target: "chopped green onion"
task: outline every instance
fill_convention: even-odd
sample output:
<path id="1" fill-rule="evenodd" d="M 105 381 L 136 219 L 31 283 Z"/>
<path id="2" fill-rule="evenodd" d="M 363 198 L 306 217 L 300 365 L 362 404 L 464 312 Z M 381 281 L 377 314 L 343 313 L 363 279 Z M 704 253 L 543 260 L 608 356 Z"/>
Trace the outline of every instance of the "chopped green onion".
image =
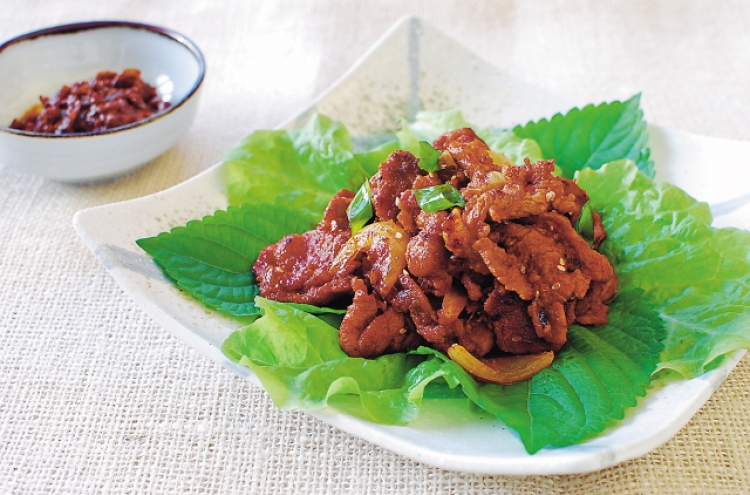
<path id="1" fill-rule="evenodd" d="M 574 226 L 575 229 L 584 240 L 586 240 L 590 247 L 592 246 L 594 241 L 594 230 L 593 211 L 588 201 L 582 208 L 580 215 Z"/>
<path id="2" fill-rule="evenodd" d="M 420 148 L 419 167 L 429 173 L 439 170 L 438 159 L 441 153 L 425 141 L 419 141 Z"/>
<path id="3" fill-rule="evenodd" d="M 347 209 L 347 215 L 353 235 L 360 230 L 371 220 L 374 215 L 373 206 L 371 200 L 371 194 L 369 181 L 365 180 Z"/>
<path id="4" fill-rule="evenodd" d="M 460 192 L 452 184 L 443 184 L 416 190 L 414 191 L 416 199 L 421 209 L 428 213 L 434 213 L 441 210 L 449 209 L 456 206 L 461 207 L 465 206 L 465 202 L 462 198 Z"/>

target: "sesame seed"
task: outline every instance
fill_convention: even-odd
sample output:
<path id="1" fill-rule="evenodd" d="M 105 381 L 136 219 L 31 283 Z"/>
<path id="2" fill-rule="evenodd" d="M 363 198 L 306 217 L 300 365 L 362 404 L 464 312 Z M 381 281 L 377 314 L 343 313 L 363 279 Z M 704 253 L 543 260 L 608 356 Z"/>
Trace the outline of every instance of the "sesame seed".
<path id="1" fill-rule="evenodd" d="M 522 274 L 525 274 L 526 272 L 526 267 L 525 265 L 521 265 L 519 269 Z"/>
<path id="2" fill-rule="evenodd" d="M 403 235 L 401 232 L 396 232 L 394 235 L 395 238 L 400 239 L 404 236 Z"/>
<path id="3" fill-rule="evenodd" d="M 551 286 L 552 291 L 553 290 L 558 290 L 560 287 L 560 283 L 556 283 Z"/>
<path id="4" fill-rule="evenodd" d="M 407 330 L 405 328 L 401 328 L 399 331 L 400 334 L 403 335 L 407 333 Z"/>
<path id="5" fill-rule="evenodd" d="M 557 268 L 559 271 L 566 271 L 566 270 L 565 266 L 561 265 L 558 265 Z"/>
<path id="6" fill-rule="evenodd" d="M 564 266 L 566 263 L 564 258 L 560 258 L 559 263 L 559 264 Z"/>
<path id="7" fill-rule="evenodd" d="M 554 200 L 556 195 L 555 194 L 553 191 L 548 191 L 545 196 L 546 200 L 550 202 Z"/>

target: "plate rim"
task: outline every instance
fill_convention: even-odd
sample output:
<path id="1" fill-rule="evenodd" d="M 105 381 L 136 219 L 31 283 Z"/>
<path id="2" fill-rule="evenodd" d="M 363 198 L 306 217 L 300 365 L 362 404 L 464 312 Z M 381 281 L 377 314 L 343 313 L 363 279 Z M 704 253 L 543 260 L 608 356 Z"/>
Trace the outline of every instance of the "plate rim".
<path id="1" fill-rule="evenodd" d="M 500 475 L 546 475 L 577 474 L 597 471 L 646 454 L 672 438 L 697 412 L 748 351 L 741 349 L 726 358 L 718 368 L 693 379 L 681 381 L 701 384 L 700 394 L 694 396 L 684 414 L 661 429 L 646 437 L 638 438 L 625 445 L 606 446 L 584 449 L 583 453 L 569 454 L 568 447 L 544 449 L 535 454 L 511 458 L 471 456 L 441 452 L 402 439 L 391 431 L 409 426 L 395 427 L 368 422 L 331 409 L 301 411 L 349 434 L 412 460 L 440 468 L 463 472 Z M 197 334 L 182 326 L 170 315 L 154 303 L 150 303 L 128 285 L 125 274 L 107 259 L 107 255 L 87 227 L 88 218 L 110 209 L 115 209 L 164 198 L 184 189 L 213 179 L 219 172 L 223 162 L 218 162 L 200 173 L 178 184 L 146 196 L 81 210 L 73 216 L 74 229 L 121 287 L 136 304 L 165 329 L 201 354 L 262 388 L 259 379 L 247 368 L 231 361 L 216 347 Z M 417 16 L 409 15 L 398 20 L 338 79 L 309 103 L 279 124 L 275 129 L 284 129 L 310 115 L 319 103 L 355 74 L 383 44 L 402 28 L 410 29 L 425 22 Z M 716 139 L 748 144 L 743 141 L 728 140 L 668 129 L 654 124 L 648 124 L 665 132 L 700 139 Z M 620 423 L 603 433 L 586 442 L 572 446 L 586 446 L 620 427 Z M 431 29 L 462 47 L 458 42 L 436 29 Z M 643 404 L 634 409 L 637 416 Z"/>

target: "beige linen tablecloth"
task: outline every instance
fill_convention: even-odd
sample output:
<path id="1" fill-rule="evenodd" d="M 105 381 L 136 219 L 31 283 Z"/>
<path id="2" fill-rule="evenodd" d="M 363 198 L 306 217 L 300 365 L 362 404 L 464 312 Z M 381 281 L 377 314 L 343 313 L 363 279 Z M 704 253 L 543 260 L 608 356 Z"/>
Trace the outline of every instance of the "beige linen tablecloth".
<path id="1" fill-rule="evenodd" d="M 641 93 L 646 119 L 655 124 L 712 136 L 750 140 L 750 3 L 697 1 L 641 2 L 401 1 L 374 3 L 347 1 L 92 0 L 58 1 L 0 0 L 0 40 L 53 24 L 92 19 L 128 19 L 170 27 L 192 38 L 206 54 L 208 69 L 197 119 L 187 135 L 169 152 L 128 177 L 97 185 L 64 185 L 0 168 L 0 494 L 240 493 L 245 494 L 487 494 L 494 493 L 573 494 L 621 494 L 750 493 L 750 358 L 745 358 L 701 411 L 671 440 L 649 455 L 592 474 L 543 477 L 483 476 L 445 471 L 413 462 L 334 429 L 302 413 L 276 410 L 264 392 L 202 357 L 155 324 L 122 291 L 72 229 L 71 218 L 77 210 L 143 196 L 176 185 L 219 161 L 223 153 L 254 129 L 275 127 L 331 84 L 401 16 L 416 13 L 504 71 L 581 102 L 609 101 Z M 749 175 L 726 180 L 750 180 Z"/>

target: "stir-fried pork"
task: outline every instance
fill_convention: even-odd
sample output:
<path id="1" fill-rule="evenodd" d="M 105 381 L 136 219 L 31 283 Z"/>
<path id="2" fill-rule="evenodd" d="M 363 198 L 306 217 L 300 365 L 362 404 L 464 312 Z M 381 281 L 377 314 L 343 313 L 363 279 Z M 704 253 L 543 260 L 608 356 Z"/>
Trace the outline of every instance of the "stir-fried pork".
<path id="1" fill-rule="evenodd" d="M 323 305 L 339 302 L 349 305 L 339 332 L 341 348 L 351 356 L 373 357 L 426 345 L 444 351 L 457 342 L 477 358 L 500 353 L 527 354 L 559 349 L 565 344 L 568 329 L 574 322 L 593 325 L 607 323 L 607 303 L 615 294 L 617 279 L 611 263 L 595 249 L 606 236 L 598 214 L 593 214 L 594 230 L 593 249 L 573 227 L 589 197 L 573 181 L 553 176 L 553 160 L 514 166 L 502 155 L 492 152 L 471 129 L 460 129 L 441 135 L 433 144 L 440 154 L 440 170 L 429 174 L 419 168 L 419 160 L 407 151 L 394 151 L 370 180 L 371 197 L 375 214 L 374 222 L 352 236 L 345 211 L 354 195 L 344 190 L 333 198 L 318 228 L 301 235 L 291 235 L 264 249 L 254 267 L 262 296 L 277 300 Z M 438 184 L 450 184 L 459 190 L 466 205 L 429 214 L 420 208 L 413 191 Z"/>

